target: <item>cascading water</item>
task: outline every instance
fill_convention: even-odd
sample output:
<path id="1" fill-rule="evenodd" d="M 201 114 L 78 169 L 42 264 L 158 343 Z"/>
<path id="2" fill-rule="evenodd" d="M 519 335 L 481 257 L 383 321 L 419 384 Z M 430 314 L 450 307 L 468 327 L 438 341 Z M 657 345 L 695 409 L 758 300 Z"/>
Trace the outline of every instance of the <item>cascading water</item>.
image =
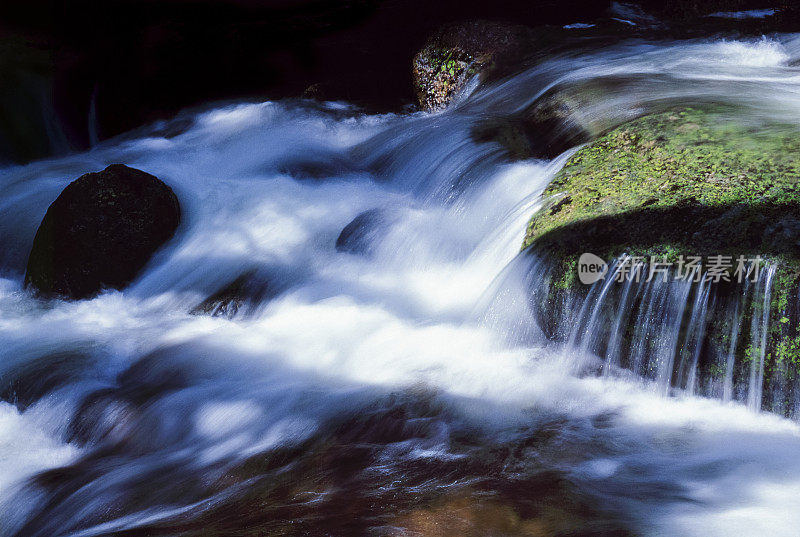
<path id="1" fill-rule="evenodd" d="M 86 153 L 3 170 L 0 186 L 0 391 L 0 534 L 9 536 L 232 535 L 256 526 L 268 534 L 343 535 L 398 535 L 424 518 L 418 510 L 449 495 L 477 497 L 476 512 L 511 525 L 510 533 L 534 532 L 496 504 L 510 503 L 557 533 L 573 524 L 592 535 L 795 535 L 800 522 L 800 430 L 795 423 L 761 409 L 772 270 L 738 296 L 725 297 L 705 283 L 595 284 L 584 301 L 572 296 L 554 328 L 541 325 L 531 306 L 546 291 L 547 263 L 519 250 L 527 220 L 540 203 L 541 192 L 569 157 L 508 163 L 499 145 L 474 143 L 470 130 L 482 118 L 513 115 L 555 88 L 575 89 L 584 98 L 573 119 L 598 131 L 645 112 L 678 103 L 726 102 L 752 113 L 800 122 L 800 77 L 792 62 L 800 56 L 800 40 L 790 36 L 774 40 L 624 45 L 609 51 L 553 60 L 491 88 L 481 89 L 440 114 L 366 116 L 344 105 L 289 102 L 235 105 L 197 113 L 132 138 L 105 143 Z M 117 161 L 145 170 L 168 182 L 182 203 L 184 220 L 178 233 L 128 289 L 80 302 L 40 301 L 22 288 L 22 274 L 32 239 L 45 210 L 71 179 Z M 266 290 L 248 309 L 230 317 L 192 314 L 203 300 L 245 275 L 256 274 Z M 334 248 L 340 231 L 359 214 L 377 208 L 381 216 L 366 252 L 340 252 Z M 710 351 L 702 344 L 709 322 L 729 319 L 729 344 Z M 747 332 L 753 362 L 734 364 L 733 351 Z M 750 326 L 738 322 L 747 309 Z M 783 383 L 781 398 L 795 388 Z M 713 364 L 723 376 L 707 374 Z"/>
<path id="2" fill-rule="evenodd" d="M 618 275 L 627 258 L 623 257 L 611 266 L 609 277 L 593 285 L 575 307 L 559 312 L 557 324 L 571 326 L 564 351 L 565 358 L 572 360 L 576 372 L 597 366 L 596 357 L 603 358 L 602 369 L 604 376 L 620 373 L 620 367 L 641 377 L 651 379 L 664 395 L 669 395 L 675 388 L 689 394 L 743 402 L 753 411 L 766 409 L 794 416 L 800 406 L 796 387 L 786 380 L 787 371 L 778 369 L 765 378 L 765 371 L 772 290 L 776 267 L 768 264 L 756 282 L 744 281 L 731 292 L 730 285 L 712 284 L 708 274 L 702 273 L 689 281 L 681 280 L 673 273 L 667 277 L 647 278 L 647 265 L 638 263 L 636 271 L 641 277 L 629 278 Z M 708 325 L 721 323 L 730 333 L 727 342 L 717 343 Z M 547 296 L 551 284 L 547 277 L 540 277 L 535 295 Z M 750 363 L 737 363 L 735 350 L 745 344 Z M 764 401 L 764 382 L 773 387 L 773 401 Z M 747 341 L 740 341 L 740 333 L 748 318 L 750 326 Z"/>

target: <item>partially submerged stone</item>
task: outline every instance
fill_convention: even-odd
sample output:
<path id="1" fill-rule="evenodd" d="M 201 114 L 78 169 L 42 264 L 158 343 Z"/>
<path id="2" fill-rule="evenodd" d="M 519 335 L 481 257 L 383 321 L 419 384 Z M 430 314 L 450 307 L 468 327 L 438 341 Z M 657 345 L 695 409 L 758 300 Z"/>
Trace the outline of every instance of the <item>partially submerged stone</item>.
<path id="1" fill-rule="evenodd" d="M 130 283 L 158 249 L 172 237 L 180 223 L 180 207 L 176 196 L 166 184 L 148 173 L 116 163 L 99 172 L 86 174 L 68 185 L 48 209 L 35 236 L 27 267 L 25 282 L 43 294 L 78 299 L 91 297 L 105 288 L 121 289 Z"/>
<path id="2" fill-rule="evenodd" d="M 335 247 L 337 251 L 355 254 L 371 254 L 382 237 L 386 235 L 392 223 L 393 217 L 386 209 L 375 208 L 362 212 L 343 228 L 336 240 Z"/>
<path id="3" fill-rule="evenodd" d="M 533 30 L 524 26 L 488 21 L 476 20 L 445 25 L 429 38 L 423 49 L 418 52 L 413 61 L 414 87 L 420 107 L 425 110 L 437 110 L 445 108 L 471 78 L 479 74 L 483 78 L 497 75 L 520 63 L 532 49 Z"/>
<path id="4" fill-rule="evenodd" d="M 512 161 L 534 158 L 552 159 L 569 149 L 594 138 L 599 132 L 599 126 L 581 121 L 577 112 L 578 97 L 565 91 L 554 91 L 545 95 L 527 109 L 510 117 L 489 117 L 480 119 L 472 128 L 471 133 L 473 140 L 479 143 L 494 143 L 500 146 L 507 158 Z"/>
<path id="5" fill-rule="evenodd" d="M 251 314 L 265 298 L 272 295 L 275 291 L 273 283 L 268 278 L 256 271 L 248 271 L 229 283 L 195 306 L 189 313 L 196 315 L 209 315 L 213 317 L 220 317 L 231 319 L 241 314 Z"/>

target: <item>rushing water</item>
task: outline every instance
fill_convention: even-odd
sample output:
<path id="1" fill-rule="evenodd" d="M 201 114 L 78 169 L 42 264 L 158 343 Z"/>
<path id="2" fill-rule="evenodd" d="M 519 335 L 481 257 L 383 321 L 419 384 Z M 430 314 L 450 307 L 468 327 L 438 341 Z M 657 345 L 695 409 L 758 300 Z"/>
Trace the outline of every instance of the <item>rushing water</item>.
<path id="1" fill-rule="evenodd" d="M 500 146 L 472 142 L 470 128 L 484 117 L 513 114 L 553 88 L 582 88 L 585 102 L 574 120 L 599 130 L 646 111 L 677 103 L 724 102 L 741 106 L 744 114 L 800 123 L 800 40 L 790 36 L 772 40 L 660 44 L 638 43 L 547 63 L 491 88 L 479 89 L 443 113 L 369 116 L 343 105 L 290 102 L 233 105 L 191 114 L 82 154 L 3 170 L 0 179 L 0 390 L 0 534 L 11 536 L 167 535 L 240 534 L 235 529 L 257 524 L 276 531 L 294 526 L 309 535 L 398 535 L 396 514 L 462 487 L 517 500 L 532 492 L 534 476 L 546 497 L 560 499 L 542 479 L 552 471 L 603 525 L 648 535 L 796 535 L 800 520 L 800 429 L 794 421 L 759 412 L 763 358 L 753 361 L 750 391 L 736 395 L 732 379 L 708 392 L 698 385 L 695 335 L 716 303 L 707 286 L 678 285 L 620 289 L 623 304 L 644 292 L 640 341 L 623 357 L 618 335 L 628 320 L 625 307 L 615 311 L 600 354 L 592 331 L 600 316 L 590 303 L 565 322 L 566 343 L 550 342 L 537 325 L 527 295 L 545 271 L 530 256 L 518 255 L 526 224 L 544 188 L 568 157 L 508 163 Z M 80 302 L 42 301 L 23 290 L 22 275 L 33 235 L 47 207 L 70 180 L 117 161 L 147 171 L 171 185 L 181 202 L 184 218 L 178 233 L 128 289 Z M 246 273 L 257 280 L 264 292 L 236 316 L 191 314 L 200 302 Z M 380 216 L 365 252 L 341 252 L 334 247 L 340 231 L 359 214 L 377 208 Z M 577 375 L 585 359 L 642 374 Z M 768 328 L 755 316 L 751 325 L 734 328 L 761 336 Z M 676 325 L 686 318 L 691 328 L 682 342 Z M 659 361 L 651 363 L 644 345 L 656 345 Z M 493 467 L 498 449 L 516 453 Z M 667 398 L 676 370 L 680 389 Z"/>

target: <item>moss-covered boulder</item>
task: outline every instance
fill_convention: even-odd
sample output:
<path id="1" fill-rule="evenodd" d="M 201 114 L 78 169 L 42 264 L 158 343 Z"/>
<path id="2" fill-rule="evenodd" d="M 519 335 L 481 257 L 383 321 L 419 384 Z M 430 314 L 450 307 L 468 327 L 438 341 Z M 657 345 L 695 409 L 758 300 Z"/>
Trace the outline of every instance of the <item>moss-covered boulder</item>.
<path id="1" fill-rule="evenodd" d="M 798 291 L 800 276 L 800 137 L 796 127 L 756 120 L 739 111 L 722 107 L 677 109 L 649 115 L 615 128 L 575 153 L 545 191 L 545 204 L 531 219 L 523 245 L 550 263 L 549 292 L 539 298 L 537 309 L 551 335 L 558 336 L 559 314 L 587 296 L 590 288 L 579 283 L 577 262 L 580 255 L 588 251 L 610 262 L 622 255 L 641 256 L 646 266 L 654 256 L 676 267 L 681 257 L 698 256 L 707 262 L 711 256 L 730 256 L 729 280 L 711 281 L 714 311 L 708 313 L 702 339 L 696 344 L 701 378 L 713 396 L 724 389 L 735 398 L 730 385 L 750 385 L 740 389 L 741 399 L 757 388 L 765 390 L 764 407 L 786 411 L 797 406 L 796 395 L 786 395 L 787 382 L 797 391 L 795 380 L 800 365 Z M 760 268 L 775 267 L 770 284 L 739 284 L 733 277 L 738 256 L 764 258 Z M 646 354 L 646 350 L 627 348 L 637 327 L 612 327 L 620 321 L 609 318 L 607 325 L 596 321 L 595 331 L 627 330 L 630 337 L 613 352 Z M 606 314 L 622 319 L 619 308 L 636 309 L 637 303 L 611 289 L 605 299 L 619 302 Z M 687 340 L 691 304 L 675 322 L 677 349 Z M 666 380 L 679 387 L 698 382 L 675 370 Z M 769 392 L 778 383 L 783 383 L 779 394 Z M 761 295 L 768 291 L 766 312 Z M 646 290 L 635 296 L 646 298 Z M 756 367 L 757 378 L 749 378 Z"/>
<path id="2" fill-rule="evenodd" d="M 600 256 L 613 257 L 625 252 L 674 256 L 681 251 L 699 255 L 759 253 L 778 258 L 794 266 L 800 257 L 800 141 L 796 128 L 779 125 L 766 125 L 731 119 L 727 110 L 682 109 L 651 115 L 619 127 L 577 152 L 543 193 L 550 203 L 531 219 L 524 245 L 538 241 L 543 245 L 566 252 L 590 251 Z"/>
<path id="3" fill-rule="evenodd" d="M 446 25 L 432 35 L 413 61 L 414 86 L 420 108 L 427 111 L 441 110 L 448 106 L 470 80 L 477 78 L 480 83 L 493 83 L 524 70 L 548 58 L 587 47 L 596 47 L 617 41 L 624 33 L 606 24 L 588 34 L 584 31 L 577 32 L 559 27 L 545 26 L 533 28 L 490 21 L 468 21 Z M 529 106 L 510 114 L 488 114 L 477 117 L 471 131 L 474 142 L 495 144 L 508 159 L 552 158 L 573 146 L 591 139 L 598 134 L 596 125 L 590 124 L 579 112 L 581 105 L 591 98 L 604 83 L 584 84 L 577 88 L 554 87 Z"/>
<path id="4" fill-rule="evenodd" d="M 414 86 L 419 105 L 424 110 L 437 110 L 445 108 L 472 77 L 479 75 L 483 80 L 505 73 L 521 62 L 533 50 L 534 32 L 528 27 L 497 22 L 474 20 L 445 25 L 432 35 L 413 59 L 413 70 Z"/>
<path id="5" fill-rule="evenodd" d="M 48 209 L 34 239 L 25 277 L 26 282 L 42 294 L 78 299 L 90 297 L 105 288 L 120 289 L 129 284 L 151 257 L 174 233 L 180 223 L 180 208 L 176 196 L 168 186 L 152 175 L 117 163 L 100 172 L 86 174 L 69 184 Z"/>

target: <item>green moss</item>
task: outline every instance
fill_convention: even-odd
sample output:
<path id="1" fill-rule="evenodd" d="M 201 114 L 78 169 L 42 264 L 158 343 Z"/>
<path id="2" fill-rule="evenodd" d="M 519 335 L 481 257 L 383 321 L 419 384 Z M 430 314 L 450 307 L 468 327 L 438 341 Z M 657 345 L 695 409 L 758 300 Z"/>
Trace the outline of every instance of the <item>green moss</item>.
<path id="1" fill-rule="evenodd" d="M 774 362 L 776 366 L 785 365 L 790 365 L 794 369 L 800 368 L 800 336 L 795 336 L 793 337 L 784 339 L 779 342 L 776 348 Z"/>
<path id="2" fill-rule="evenodd" d="M 800 314 L 797 297 L 800 286 L 800 138 L 796 127 L 753 120 L 740 111 L 720 107 L 678 109 L 646 116 L 616 128 L 576 152 L 544 192 L 545 204 L 530 220 L 523 247 L 531 246 L 551 263 L 549 295 L 540 310 L 541 318 L 577 297 L 585 297 L 588 287 L 578 282 L 576 266 L 579 255 L 589 251 L 609 261 L 623 253 L 634 256 L 658 256 L 674 262 L 681 256 L 696 256 L 731 255 L 734 265 L 737 256 L 760 257 L 776 266 L 770 299 L 765 357 L 765 392 L 782 382 L 800 377 Z M 733 374 L 735 381 L 746 383 L 753 360 L 762 357 L 761 341 L 753 341 L 750 327 L 764 316 L 762 291 L 751 291 L 736 320 L 725 314 L 742 294 L 743 287 L 733 282 L 715 286 L 716 307 L 710 314 L 703 351 L 701 376 L 716 382 L 724 377 L 732 323 L 742 326 L 734 349 L 736 364 Z"/>
<path id="3" fill-rule="evenodd" d="M 426 108 L 435 109 L 443 107 L 466 81 L 478 71 L 473 56 L 459 49 L 431 47 L 420 53 L 415 59 L 415 85 L 419 100 Z"/>
<path id="4" fill-rule="evenodd" d="M 572 253 L 586 251 L 609 257 L 625 252 L 635 255 L 664 255 L 673 260 L 682 254 L 696 255 L 761 253 L 780 258 L 797 268 L 798 251 L 796 239 L 777 229 L 770 235 L 769 231 L 785 219 L 795 222 L 800 200 L 800 137 L 795 129 L 781 125 L 763 125 L 732 120 L 725 109 L 702 110 L 690 108 L 646 116 L 613 130 L 577 152 L 545 191 L 544 196 L 561 198 L 534 215 L 527 230 L 524 247 L 536 242 Z"/>

